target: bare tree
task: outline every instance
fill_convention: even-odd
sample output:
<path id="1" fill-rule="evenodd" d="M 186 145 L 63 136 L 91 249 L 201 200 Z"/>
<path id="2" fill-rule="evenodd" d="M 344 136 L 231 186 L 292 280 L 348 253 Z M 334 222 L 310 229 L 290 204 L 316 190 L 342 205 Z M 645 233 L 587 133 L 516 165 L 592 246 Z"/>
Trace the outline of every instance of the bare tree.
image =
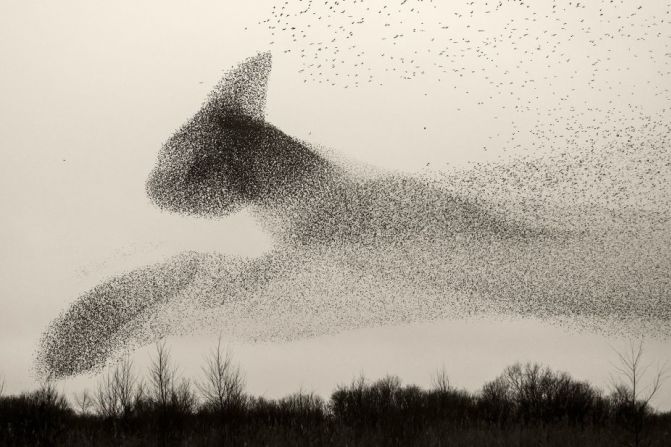
<path id="1" fill-rule="evenodd" d="M 434 389 L 440 392 L 445 393 L 451 389 L 449 377 L 446 369 L 444 365 L 440 369 L 435 372 L 432 378 L 432 385 Z"/>
<path id="2" fill-rule="evenodd" d="M 93 407 L 95 403 L 88 390 L 85 390 L 80 393 L 76 393 L 74 396 L 75 403 L 77 407 L 79 414 L 88 414 L 89 410 Z"/>
<path id="3" fill-rule="evenodd" d="M 134 393 L 134 397 L 133 399 L 135 408 L 145 403 L 147 395 L 146 386 L 143 380 L 138 380 L 136 383 Z"/>
<path id="4" fill-rule="evenodd" d="M 645 417 L 650 408 L 650 402 L 657 394 L 669 377 L 669 370 L 666 364 L 657 364 L 656 368 L 652 370 L 653 363 L 644 361 L 645 352 L 643 338 L 637 342 L 630 341 L 628 347 L 620 351 L 613 348 L 618 358 L 617 362 L 612 364 L 617 374 L 611 378 L 613 385 L 613 398 L 622 408 L 628 412 L 629 420 L 629 427 L 633 435 L 633 445 L 638 447 L 641 443 L 641 437 L 644 427 Z"/>
<path id="5" fill-rule="evenodd" d="M 118 408 L 116 395 L 111 372 L 109 372 L 101 378 L 97 385 L 94 399 L 96 411 L 100 416 L 113 418 L 118 416 Z"/>
<path id="6" fill-rule="evenodd" d="M 176 411 L 182 414 L 189 414 L 197 407 L 197 399 L 192 389 L 191 383 L 186 379 L 182 379 L 178 385 L 174 387 L 171 396 L 171 402 Z"/>
<path id="7" fill-rule="evenodd" d="M 150 375 L 149 379 L 151 388 L 152 397 L 158 405 L 164 408 L 171 402 L 172 397 L 175 386 L 176 376 L 176 368 L 171 364 L 169 351 L 166 347 L 165 341 L 156 344 L 156 357 L 152 359 L 149 371 Z"/>
<path id="8" fill-rule="evenodd" d="M 134 375 L 132 362 L 128 358 L 124 358 L 113 370 L 108 372 L 99 383 L 95 395 L 95 405 L 99 414 L 108 417 L 128 416 L 133 410 L 143 387 L 139 385 L 138 378 Z"/>
<path id="9" fill-rule="evenodd" d="M 71 409 L 67 400 L 57 389 L 54 383 L 53 377 L 50 375 L 41 383 L 39 389 L 32 393 L 31 394 L 33 400 L 41 405 L 51 408 L 55 408 L 64 411 L 70 411 Z"/>
<path id="10" fill-rule="evenodd" d="M 652 374 L 648 374 L 652 366 L 652 362 L 644 363 L 644 342 L 642 338 L 638 343 L 630 341 L 628 347 L 622 351 L 614 350 L 618 357 L 618 362 L 612 365 L 619 375 L 619 381 L 614 379 L 615 386 L 619 385 L 619 393 L 625 392 L 628 399 L 632 405 L 637 404 L 647 406 L 659 391 L 669 377 L 669 372 L 667 364 L 662 365 L 658 364 L 655 370 Z"/>
<path id="11" fill-rule="evenodd" d="M 131 413 L 134 407 L 135 397 L 135 392 L 137 383 L 137 379 L 132 370 L 132 362 L 127 358 L 126 358 L 116 366 L 113 376 L 113 381 L 117 397 L 120 410 L 123 415 L 127 415 Z"/>
<path id="12" fill-rule="evenodd" d="M 207 403 L 217 410 L 221 411 L 232 406 L 243 404 L 245 382 L 239 367 L 233 365 L 231 355 L 227 352 L 223 352 L 221 341 L 221 337 L 219 337 L 216 350 L 212 351 L 206 360 L 206 365 L 203 369 L 205 380 L 197 385 Z"/>

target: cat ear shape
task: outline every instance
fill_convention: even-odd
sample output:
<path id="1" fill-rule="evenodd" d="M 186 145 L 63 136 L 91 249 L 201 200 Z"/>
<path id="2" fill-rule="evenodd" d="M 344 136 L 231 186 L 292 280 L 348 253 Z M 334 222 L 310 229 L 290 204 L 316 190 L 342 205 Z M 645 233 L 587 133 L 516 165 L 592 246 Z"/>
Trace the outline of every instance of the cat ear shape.
<path id="1" fill-rule="evenodd" d="M 205 107 L 209 109 L 219 109 L 229 114 L 238 115 L 257 120 L 264 120 L 267 93 L 268 81 L 272 65 L 272 57 L 270 52 L 264 52 L 246 60 L 224 76 L 209 95 L 209 101 Z"/>

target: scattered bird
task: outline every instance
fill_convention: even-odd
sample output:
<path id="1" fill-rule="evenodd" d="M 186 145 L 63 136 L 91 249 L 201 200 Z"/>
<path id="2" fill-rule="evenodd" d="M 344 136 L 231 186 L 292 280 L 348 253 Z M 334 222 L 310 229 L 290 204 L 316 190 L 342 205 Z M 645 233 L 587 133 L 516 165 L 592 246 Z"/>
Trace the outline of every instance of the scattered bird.
<path id="1" fill-rule="evenodd" d="M 561 131 L 576 132 L 570 121 L 579 110 L 600 120 L 626 112 L 627 104 L 644 108 L 652 101 L 660 104 L 671 102 L 671 2 L 644 3 L 619 0 L 600 0 L 590 3 L 561 0 L 533 3 L 522 0 L 469 0 L 458 2 L 443 2 L 431 0 L 406 0 L 374 5 L 362 0 L 283 0 L 273 3 L 266 18 L 257 22 L 271 37 L 273 47 L 296 59 L 299 65 L 298 72 L 305 82 L 350 90 L 368 86 L 380 86 L 394 79 L 427 83 L 473 96 L 473 103 L 506 117 L 512 130 L 505 138 L 496 139 L 499 151 L 505 152 L 536 147 L 549 150 L 567 145 Z M 535 128 L 529 135 L 513 128 L 530 121 Z M 461 112 L 463 101 L 455 103 L 454 112 Z M 632 75 L 648 66 L 644 77 Z M 553 123 L 555 136 L 547 130 L 547 123 Z M 641 91 L 647 92 L 645 98 L 636 103 Z M 659 121 L 670 119 L 667 112 Z"/>

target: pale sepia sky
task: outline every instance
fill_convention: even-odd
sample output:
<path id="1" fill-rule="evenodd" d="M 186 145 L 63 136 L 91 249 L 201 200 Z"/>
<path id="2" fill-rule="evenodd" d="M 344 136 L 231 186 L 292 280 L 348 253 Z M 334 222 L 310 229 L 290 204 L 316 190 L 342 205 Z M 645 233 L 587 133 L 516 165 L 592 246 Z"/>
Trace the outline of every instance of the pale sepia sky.
<path id="1" fill-rule="evenodd" d="M 149 204 L 143 185 L 163 141 L 197 109 L 222 72 L 262 50 L 273 50 L 274 64 L 269 90 L 267 119 L 286 132 L 374 166 L 417 173 L 429 163 L 432 170 L 511 154 L 490 149 L 508 138 L 510 119 L 494 110 L 474 108 L 472 98 L 432 79 L 412 82 L 379 74 L 385 83 L 349 89 L 304 82 L 297 74 L 297 59 L 270 46 L 267 31 L 255 24 L 266 17 L 272 1 L 232 2 L 119 1 L 115 2 L 70 1 L 4 1 L 0 5 L 0 226 L 0 372 L 6 379 L 6 391 L 17 392 L 34 386 L 30 365 L 42 329 L 80 294 L 106 278 L 189 249 L 255 256 L 269 249 L 271 241 L 245 212 L 219 220 L 188 218 L 161 212 Z M 540 361 L 607 389 L 615 356 L 610 346 L 621 347 L 626 340 L 587 333 L 573 333 L 536 321 L 472 321 L 433 322 L 399 327 L 374 328 L 282 344 L 229 344 L 247 376 L 250 392 L 276 396 L 301 389 L 325 393 L 362 372 L 373 379 L 387 373 L 399 374 L 403 380 L 428 386 L 431 373 L 444 364 L 455 385 L 475 389 L 516 361 Z M 187 375 L 197 376 L 202 358 L 217 337 L 189 337 L 171 340 L 176 359 Z M 619 102 L 632 101 L 648 113 L 659 114 L 664 105 L 651 89 L 642 89 L 639 95 Z M 649 340 L 650 359 L 671 358 L 671 340 Z M 634 74 L 623 75 L 626 84 L 660 68 L 642 61 Z M 671 384 L 656 401 L 659 408 L 671 409 Z M 576 95 L 603 104 L 609 95 L 584 91 Z M 532 124 L 532 116 L 516 117 L 521 133 Z M 95 379 L 85 378 L 63 384 L 69 390 Z M 150 347 L 136 353 L 136 363 L 142 366 Z"/>

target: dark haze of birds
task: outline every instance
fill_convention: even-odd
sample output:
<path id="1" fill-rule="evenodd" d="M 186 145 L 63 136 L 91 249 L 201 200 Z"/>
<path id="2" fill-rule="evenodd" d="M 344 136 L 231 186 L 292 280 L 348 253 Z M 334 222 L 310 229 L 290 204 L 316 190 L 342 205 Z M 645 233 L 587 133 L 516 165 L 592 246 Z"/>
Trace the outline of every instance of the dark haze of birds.
<path id="1" fill-rule="evenodd" d="M 264 23 L 280 36 L 290 36 L 314 49 L 300 50 L 305 80 L 355 87 L 367 63 L 385 61 L 384 68 L 406 77 L 429 76 L 418 61 L 399 59 L 396 52 L 376 57 L 364 52 L 354 68 L 338 64 L 337 54 L 357 51 L 356 29 L 381 17 L 384 44 L 401 53 L 425 51 L 445 83 L 461 77 L 490 77 L 500 95 L 517 94 L 511 112 L 536 107 L 543 116 L 525 137 L 536 144 L 544 140 L 551 150 L 502 161 L 475 163 L 466 168 L 413 176 L 358 167 L 354 162 L 338 160 L 309 143 L 288 135 L 265 120 L 266 91 L 272 63 L 270 53 L 261 53 L 232 69 L 214 89 L 199 112 L 166 141 L 145 187 L 152 203 L 164 211 L 203 218 L 221 218 L 247 208 L 273 237 L 273 247 L 264 255 L 248 259 L 230 254 L 186 252 L 162 263 L 113 277 L 77 298 L 45 331 L 37 356 L 38 370 L 45 375 L 64 377 L 101 368 L 111 359 L 169 335 L 216 331 L 234 340 L 283 341 L 372 326 L 440 319 L 531 317 L 572 330 L 671 336 L 671 130 L 668 121 L 642 111 L 618 96 L 623 93 L 600 78 L 599 71 L 625 67 L 617 61 L 574 62 L 576 58 L 591 58 L 589 50 L 568 53 L 565 45 L 575 39 L 582 48 L 586 34 L 593 45 L 607 47 L 643 37 L 669 39 L 657 33 L 669 16 L 648 18 L 625 27 L 642 10 L 631 3 L 600 2 L 598 12 L 580 2 L 553 2 L 545 19 L 552 26 L 533 35 L 524 24 L 540 19 L 535 7 L 524 2 L 465 2 L 466 8 L 446 25 L 438 14 L 417 13 L 424 20 L 413 31 L 401 31 L 415 20 L 415 11 L 439 7 L 434 1 L 371 2 L 282 2 Z M 563 66 L 556 83 L 569 91 L 550 90 L 553 100 L 525 102 L 543 75 L 550 86 L 555 82 L 551 69 L 540 77 L 530 70 L 525 76 L 503 66 L 523 62 L 496 59 L 500 47 L 511 47 L 535 62 Z M 611 101 L 584 112 L 563 103 L 584 76 Z M 514 7 L 524 10 L 495 34 L 475 19 Z M 332 29 L 334 41 L 311 45 L 320 21 L 347 21 Z M 579 14 L 598 14 L 596 21 L 615 23 L 620 31 L 609 37 Z M 641 54 L 640 57 L 661 59 L 653 76 L 668 77 L 669 54 Z M 437 47 L 394 44 L 419 34 Z M 481 58 L 490 62 L 482 71 L 467 69 L 469 58 Z M 655 95 L 668 100 L 668 85 L 654 80 Z M 450 44 L 440 51 L 438 31 L 451 36 Z M 569 7 L 575 9 L 571 23 L 563 23 Z"/>

